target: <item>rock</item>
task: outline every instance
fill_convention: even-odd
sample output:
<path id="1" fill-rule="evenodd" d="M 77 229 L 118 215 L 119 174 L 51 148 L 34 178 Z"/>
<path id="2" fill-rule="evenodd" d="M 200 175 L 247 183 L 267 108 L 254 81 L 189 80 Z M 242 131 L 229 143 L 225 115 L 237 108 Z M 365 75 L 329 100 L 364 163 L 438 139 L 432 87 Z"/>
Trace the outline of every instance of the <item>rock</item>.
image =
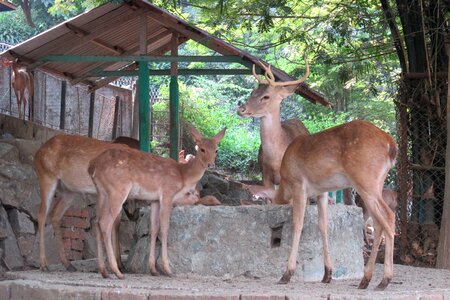
<path id="1" fill-rule="evenodd" d="M 227 179 L 226 177 L 214 172 L 207 171 L 202 178 L 199 183 L 201 187 L 201 197 L 210 196 L 210 195 L 215 197 L 224 205 L 231 205 L 235 206 L 240 205 L 242 199 L 248 200 L 252 200 L 252 195 L 248 191 L 244 189 L 242 183 L 235 181 Z"/>
<path id="2" fill-rule="evenodd" d="M 286 267 L 291 241 L 291 206 L 268 205 L 252 206 L 187 206 L 174 208 L 171 218 L 168 241 L 168 247 L 170 263 L 174 273 L 192 273 L 204 276 L 224 276 L 228 274 L 235 276 L 247 274 L 258 277 L 280 277 Z M 363 273 L 363 223 L 361 209 L 342 205 L 336 205 L 329 208 L 329 232 L 330 250 L 334 267 L 334 278 L 360 278 Z M 323 272 L 322 243 L 317 224 L 317 207 L 309 205 L 306 210 L 304 226 L 299 249 L 298 266 L 295 275 L 306 281 L 322 280 Z M 148 235 L 144 235 L 138 241 L 128 256 L 127 267 L 130 271 L 147 272 L 148 246 Z M 148 211 L 140 218 L 148 221 Z"/>
<path id="3" fill-rule="evenodd" d="M 0 200 L 2 204 L 13 207 L 25 212 L 31 216 L 33 220 L 36 220 L 40 204 L 40 195 L 39 197 L 37 178 L 33 168 L 31 165 L 23 164 L 17 161 L 7 161 L 0 159 Z"/>
<path id="4" fill-rule="evenodd" d="M 15 161 L 19 160 L 19 150 L 15 147 L 14 146 L 9 144 L 9 143 L 0 142 L 0 159 L 7 161 Z"/>
<path id="5" fill-rule="evenodd" d="M 35 234 L 35 229 L 34 224 L 30 219 L 28 215 L 19 211 L 16 209 L 12 209 L 8 211 L 8 215 L 10 223 L 13 229 L 16 234 Z"/>
<path id="6" fill-rule="evenodd" d="M 33 140 L 19 139 L 13 139 L 9 140 L 3 142 L 6 144 L 7 143 L 13 146 L 18 150 L 19 158 L 22 163 L 28 164 L 32 164 L 35 152 L 37 151 L 42 144 L 42 142 Z"/>
<path id="7" fill-rule="evenodd" d="M 16 237 L 9 222 L 7 221 L 6 226 L 7 237 L 0 242 L 2 246 L 4 253 L 4 261 L 7 267 L 7 268 L 14 269 L 19 268 L 24 266 L 24 261 L 21 255 L 18 245 Z M 1 219 L 7 219 L 7 213 L 5 209 L 0 205 L 0 213 Z"/>
<path id="8" fill-rule="evenodd" d="M 7 238 L 8 234 L 8 217 L 6 213 L 4 214 L 0 212 L 0 241 L 6 238 Z"/>

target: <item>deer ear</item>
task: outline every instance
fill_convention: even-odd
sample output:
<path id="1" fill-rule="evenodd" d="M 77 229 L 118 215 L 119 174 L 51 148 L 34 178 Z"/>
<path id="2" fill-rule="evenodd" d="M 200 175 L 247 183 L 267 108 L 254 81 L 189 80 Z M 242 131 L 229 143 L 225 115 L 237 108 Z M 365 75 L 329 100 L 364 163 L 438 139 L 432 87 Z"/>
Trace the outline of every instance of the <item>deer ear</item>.
<path id="1" fill-rule="evenodd" d="M 194 140 L 198 142 L 198 141 L 202 140 L 203 136 L 191 125 L 188 125 L 188 128 L 191 134 L 194 139 Z"/>
<path id="2" fill-rule="evenodd" d="M 225 134 L 225 132 L 227 128 L 226 127 L 223 129 L 216 135 L 212 138 L 216 143 L 217 144 L 221 141 Z"/>
<path id="3" fill-rule="evenodd" d="M 289 86 L 282 87 L 282 88 L 279 93 L 281 94 L 283 98 L 287 97 L 293 94 L 296 90 L 298 86 L 299 85 L 293 85 Z"/>

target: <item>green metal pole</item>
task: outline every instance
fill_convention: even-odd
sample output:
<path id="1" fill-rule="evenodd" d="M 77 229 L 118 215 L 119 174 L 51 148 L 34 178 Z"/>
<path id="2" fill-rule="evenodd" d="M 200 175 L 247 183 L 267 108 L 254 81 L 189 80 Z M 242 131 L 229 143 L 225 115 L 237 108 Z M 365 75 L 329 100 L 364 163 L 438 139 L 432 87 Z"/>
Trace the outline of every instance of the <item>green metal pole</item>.
<path id="1" fill-rule="evenodd" d="M 149 77 L 148 62 L 144 61 L 139 61 L 139 75 L 138 84 L 139 92 L 138 90 L 139 98 L 139 134 L 140 150 L 144 152 L 151 152 L 150 143 L 150 136 L 149 132 L 150 120 L 150 115 L 149 92 Z"/>
<path id="2" fill-rule="evenodd" d="M 179 117 L 179 95 L 178 76 L 171 76 L 170 83 L 170 157 L 177 161 L 178 161 L 179 141 L 180 115 Z"/>

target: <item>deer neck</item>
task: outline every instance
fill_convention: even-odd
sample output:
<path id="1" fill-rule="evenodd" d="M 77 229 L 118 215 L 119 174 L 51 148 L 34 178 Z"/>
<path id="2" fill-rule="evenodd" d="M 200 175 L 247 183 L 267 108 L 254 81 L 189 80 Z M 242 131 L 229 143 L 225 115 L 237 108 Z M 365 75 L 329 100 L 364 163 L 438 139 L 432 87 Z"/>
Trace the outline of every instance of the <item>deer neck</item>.
<path id="1" fill-rule="evenodd" d="M 180 164 L 182 177 L 183 178 L 183 182 L 185 186 L 190 186 L 195 184 L 200 180 L 208 166 L 208 165 L 204 163 L 196 156 L 196 157 L 185 164 Z"/>
<path id="2" fill-rule="evenodd" d="M 261 142 L 263 149 L 273 150 L 269 152 L 275 152 L 278 148 L 284 153 L 286 141 L 286 134 L 283 129 L 281 125 L 280 113 L 278 108 L 278 110 L 269 114 L 268 114 L 261 118 L 260 129 L 260 134 Z"/>

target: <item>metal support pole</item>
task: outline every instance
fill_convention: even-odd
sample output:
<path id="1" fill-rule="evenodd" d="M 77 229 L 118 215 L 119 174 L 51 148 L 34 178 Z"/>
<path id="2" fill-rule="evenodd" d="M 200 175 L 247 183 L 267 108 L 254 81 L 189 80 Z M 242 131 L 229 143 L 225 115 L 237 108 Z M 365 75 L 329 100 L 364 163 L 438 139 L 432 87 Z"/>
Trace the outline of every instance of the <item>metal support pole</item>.
<path id="1" fill-rule="evenodd" d="M 179 97 L 178 74 L 178 64 L 176 61 L 171 63 L 170 94 L 170 157 L 176 161 L 178 161 L 179 143 L 180 122 L 179 113 Z M 171 47 L 171 57 L 178 57 L 178 34 L 174 32 L 172 36 Z"/>
<path id="2" fill-rule="evenodd" d="M 60 129 L 65 129 L 65 122 L 66 104 L 66 91 L 67 83 L 66 81 L 62 81 L 61 84 L 61 98 L 60 117 Z"/>
<path id="3" fill-rule="evenodd" d="M 179 143 L 179 130 L 180 126 L 179 107 L 179 95 L 178 76 L 171 76 L 170 83 L 170 157 L 177 161 L 178 161 Z"/>
<path id="4" fill-rule="evenodd" d="M 114 140 L 117 136 L 118 119 L 120 106 L 120 98 L 121 97 L 117 96 L 115 98 L 115 104 L 114 115 L 112 133 L 112 139 Z"/>
<path id="5" fill-rule="evenodd" d="M 139 77 L 138 81 L 139 95 L 139 134 L 140 150 L 144 152 L 151 152 L 150 143 L 150 136 L 149 132 L 150 120 L 150 115 L 149 92 L 149 76 L 148 63 L 145 61 L 139 61 Z"/>
<path id="6" fill-rule="evenodd" d="M 88 133 L 88 137 L 93 137 L 93 125 L 94 121 L 95 105 L 95 92 L 92 92 L 90 95 L 90 101 L 89 114 Z"/>

